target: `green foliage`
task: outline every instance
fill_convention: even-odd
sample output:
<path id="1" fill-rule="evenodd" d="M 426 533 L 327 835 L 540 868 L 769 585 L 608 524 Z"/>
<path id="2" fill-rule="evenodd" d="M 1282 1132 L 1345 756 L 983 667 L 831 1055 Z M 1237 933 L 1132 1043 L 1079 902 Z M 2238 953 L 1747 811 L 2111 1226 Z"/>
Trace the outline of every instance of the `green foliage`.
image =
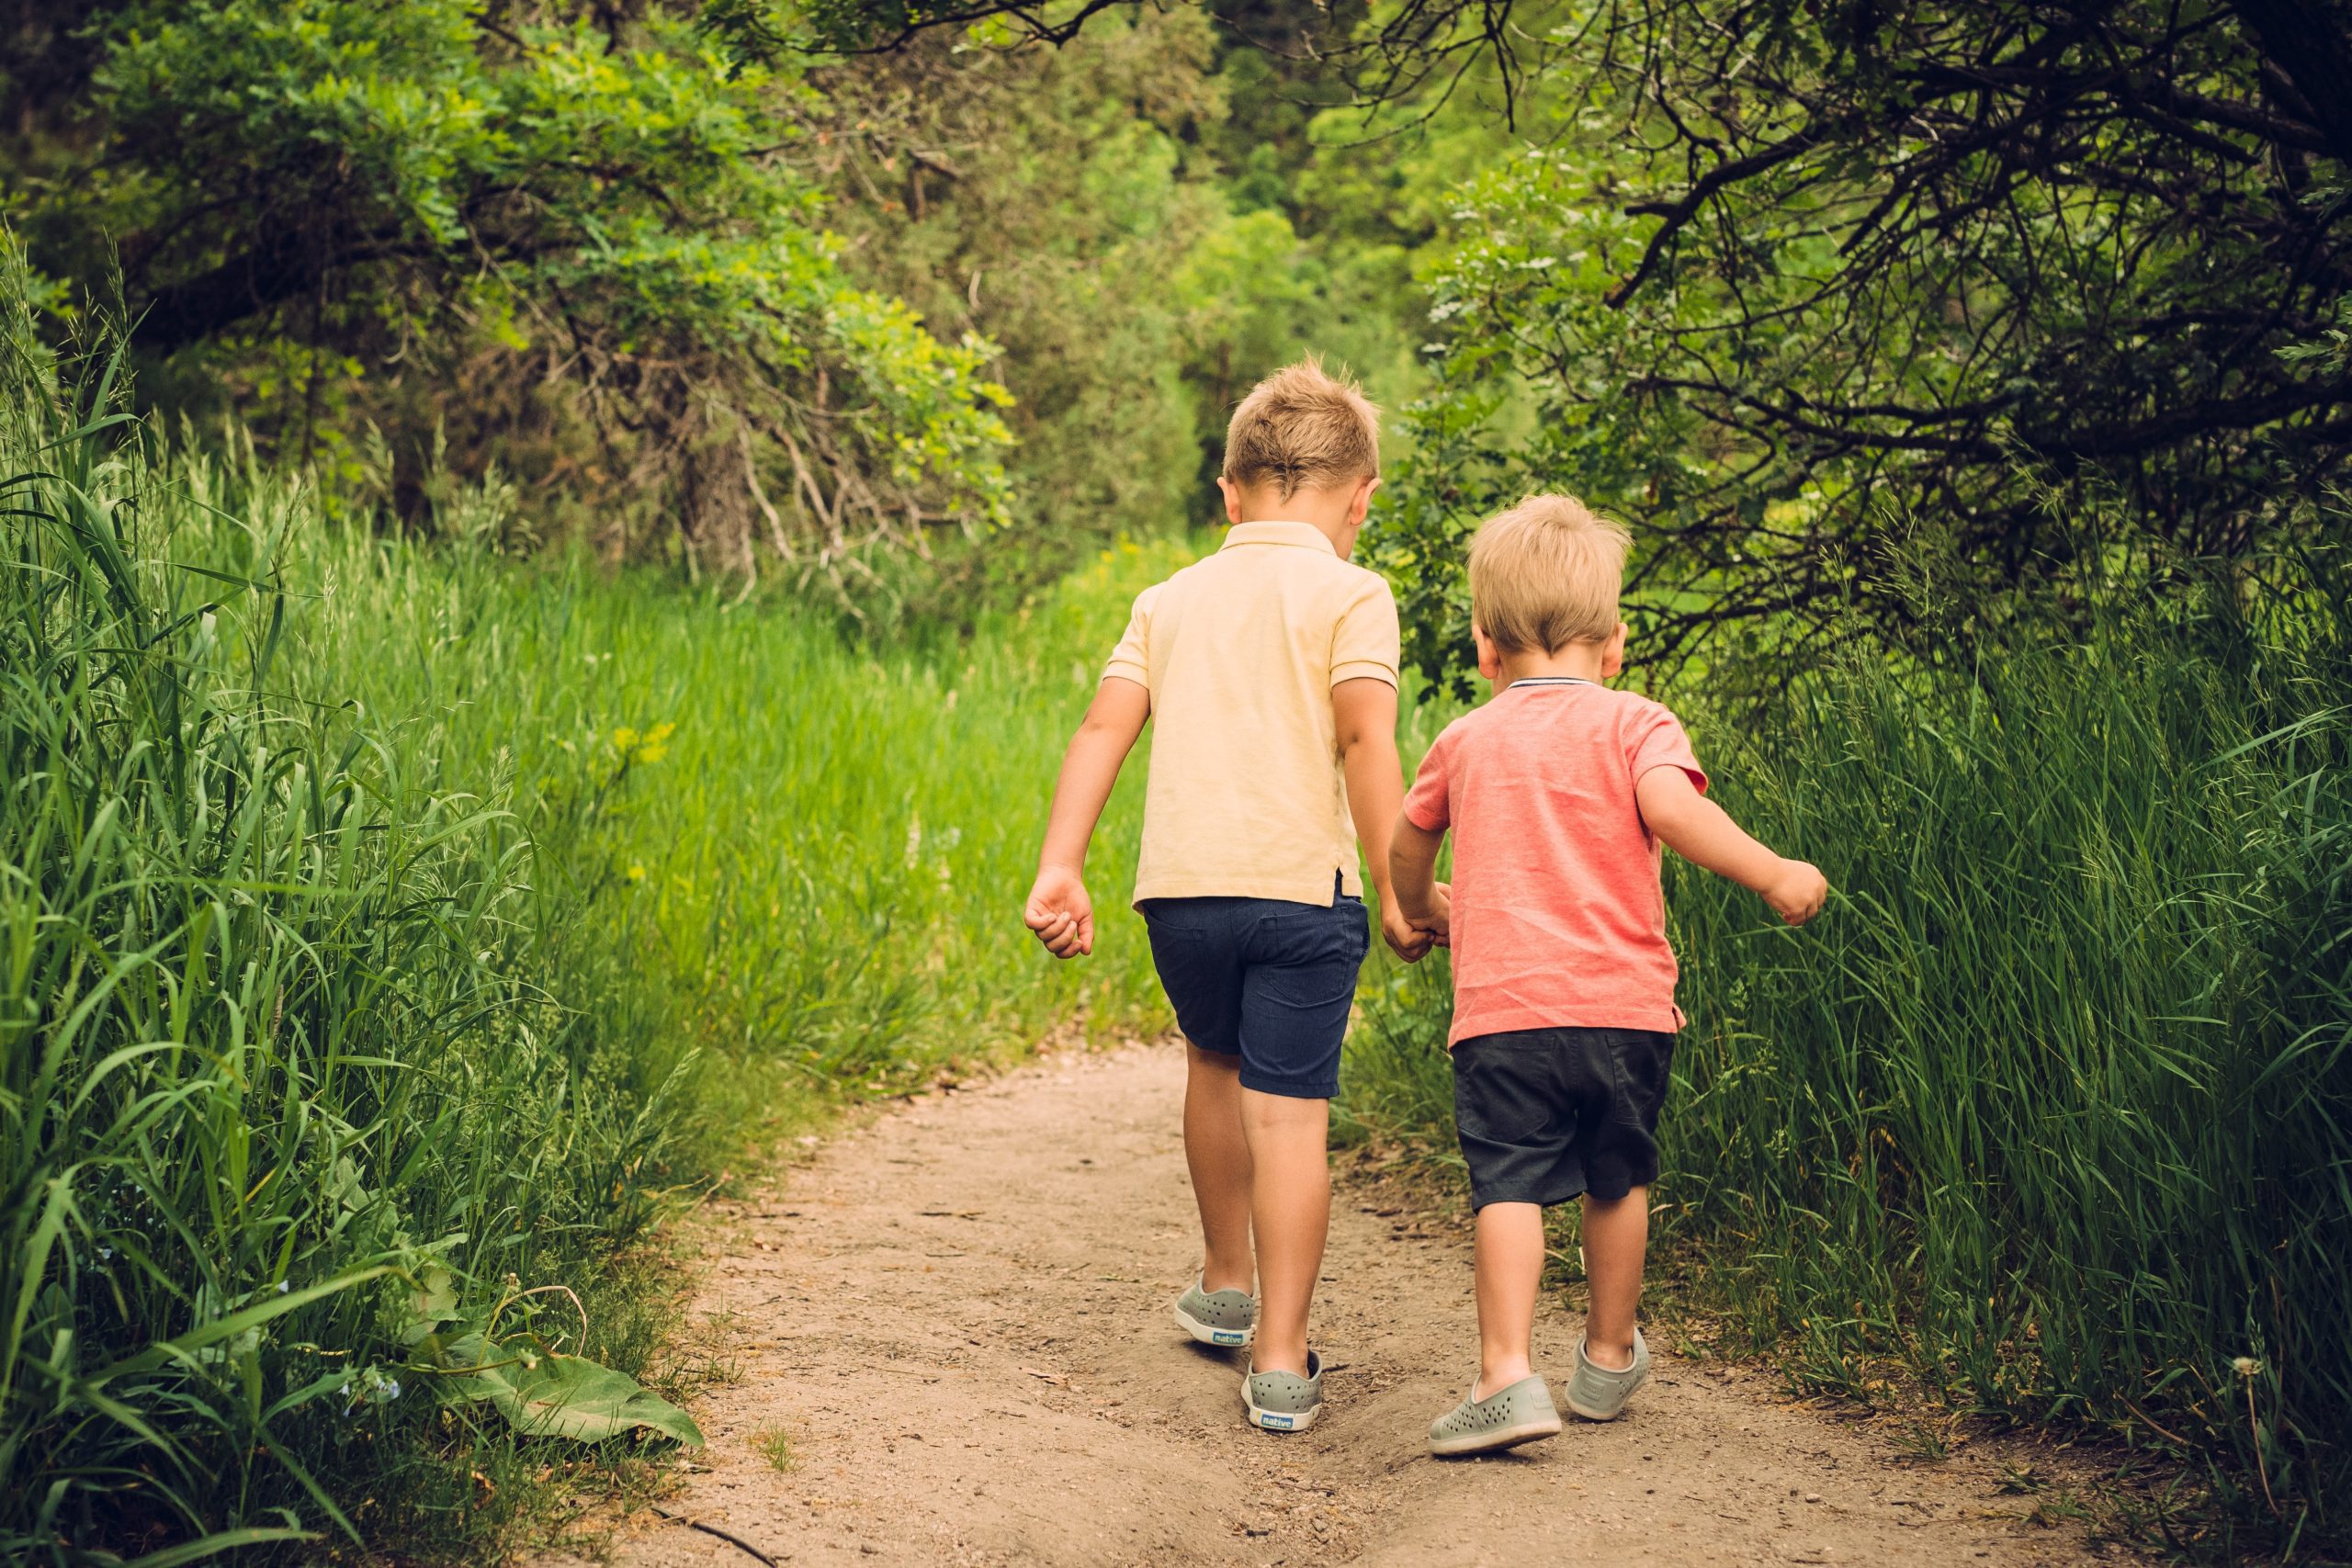
<path id="1" fill-rule="evenodd" d="M 649 1430 L 696 1449 L 704 1446 L 702 1432 L 684 1412 L 645 1391 L 634 1379 L 584 1358 L 553 1352 L 519 1354 L 503 1363 L 477 1367 L 451 1379 L 445 1399 L 488 1402 L 526 1435 L 599 1443 Z"/>
<path id="2" fill-rule="evenodd" d="M 729 1065 L 707 1088 L 750 1139 L 801 1129 L 814 1099 L 899 1090 L 1016 1053 L 1075 1011 L 1112 1032 L 1157 1009 L 1147 951 L 1115 880 L 1132 868 L 1141 788 L 1123 788 L 1102 827 L 1104 955 L 1085 965 L 1055 965 L 1007 909 L 1005 888 L 1025 886 L 1062 743 L 1083 710 L 1136 589 L 1185 558 L 1174 547 L 1112 548 L 1029 607 L 986 617 L 977 637 L 931 649 L 845 646 L 829 619 L 788 600 L 727 607 L 733 592 L 690 592 L 639 573 L 616 578 L 577 557 L 528 571 L 487 555 L 387 548 L 335 532 L 313 547 L 348 611 L 310 650 L 323 679 L 375 712 L 417 716 L 417 741 L 456 778 L 507 773 L 526 819 L 583 824 L 570 872 L 594 894 L 606 933 L 643 965 L 669 1030 Z"/>
<path id="3" fill-rule="evenodd" d="M 1919 628 L 1884 560 L 1926 533 L 1979 597 L 2065 597 L 2077 553 L 2127 552 L 2154 577 L 2179 558 L 2233 556 L 2308 536 L 2307 500 L 2340 481 L 2350 379 L 2324 346 L 2352 281 L 2341 173 L 2352 133 L 2329 107 L 2352 44 L 2341 9 L 2253 6 L 2199 11 L 2123 3 L 2076 15 L 2015 0 L 1960 0 L 1865 12 L 1771 0 L 1567 6 L 1561 35 L 1579 39 L 1569 74 L 1530 95 L 1529 111 L 1573 107 L 1526 155 L 1492 163 L 1463 182 L 1449 253 L 1429 274 L 1447 356 L 1380 538 L 1400 562 L 1456 559 L 1459 531 L 1531 491 L 1567 489 L 1630 520 L 1643 537 L 1636 600 L 1653 657 L 1672 660 L 1706 640 L 1809 646 L 1858 630 L 1908 648 Z M 1451 645 L 1459 633 L 1459 583 L 1424 607 L 1429 646 Z M 2274 22 L 2304 12 L 2315 48 L 2290 49 Z M 2113 536 L 2092 538 L 2077 519 L 2095 513 Z"/>
<path id="4" fill-rule="evenodd" d="M 343 1538 L 477 1557 L 512 1542 L 545 1497 L 529 1449 L 560 1438 L 626 1455 L 652 1436 L 698 1441 L 689 1417 L 641 1384 L 667 1284 L 628 1258 L 706 1163 L 808 1124 L 826 1104 L 1001 1058 L 1078 1010 L 1106 1032 L 1157 1017 L 1141 932 L 1106 885 L 1103 959 L 1059 967 L 1036 950 L 1004 900 L 1035 853 L 1031 810 L 1138 581 L 1181 562 L 1174 549 L 1116 548 L 973 645 L 872 658 L 797 605 L 737 605 L 569 558 L 538 573 L 500 558 L 470 523 L 432 547 L 323 525 L 314 498 L 232 439 L 226 457 L 169 447 L 122 412 L 119 380 L 57 388 L 17 292 L 0 415 L 8 568 L 0 630 L 0 931 L 12 932 L 0 997 L 0 1551 L 44 1562 Z M 1105 827 L 1104 864 L 1130 863 L 1140 795 L 1125 791 Z M 509 502 L 446 489 L 449 516 L 504 516 Z"/>
<path id="5" fill-rule="evenodd" d="M 409 1333 L 419 1292 L 503 1356 L 609 1354 L 605 1325 L 549 1325 L 506 1279 L 580 1276 L 649 1228 L 682 1122 L 688 1063 L 650 1037 L 609 957 L 571 943 L 568 903 L 534 886 L 544 868 L 492 774 L 471 794 L 427 788 L 414 747 L 312 684 L 306 650 L 321 605 L 286 580 L 307 503 L 288 486 L 159 446 L 121 411 L 118 357 L 61 384 L 33 336 L 18 273 L 0 281 L 0 452 L 7 572 L 0 592 L 0 927 L 10 933 L 0 1002 L 0 1552 L 13 1561 L 74 1562 L 197 1540 L 211 1549 L 384 1529 L 417 1502 L 403 1451 L 430 1437 L 450 1367 Z"/>
<path id="6" fill-rule="evenodd" d="M 1120 534 L 1163 533 L 1217 514 L 1212 485 L 1231 407 L 1260 376 L 1311 350 L 1351 369 L 1391 406 L 1411 394 L 1420 306 L 1410 275 L 1412 247 L 1430 238 L 1418 223 L 1458 174 L 1423 136 L 1382 145 L 1370 162 L 1397 158 L 1394 177 L 1350 175 L 1366 155 L 1344 144 L 1366 128 L 1343 109 L 1312 117 L 1313 95 L 1335 84 L 1286 80 L 1197 8 L 1102 16 L 1059 52 L 961 48 L 928 38 L 900 56 L 818 72 L 808 125 L 851 264 L 877 287 L 909 300 L 938 332 L 977 333 L 1001 346 L 1017 447 L 1009 463 L 1023 527 L 989 539 L 965 566 L 1018 589 L 1049 577 Z M 955 580 L 947 613 L 968 615 L 969 596 Z"/>
<path id="7" fill-rule="evenodd" d="M 747 565 L 757 536 L 815 572 L 838 576 L 857 553 L 942 524 L 988 529 L 1006 522 L 1004 390 L 986 378 L 987 345 L 934 338 L 902 303 L 858 286 L 823 228 L 820 195 L 798 170 L 779 114 L 806 93 L 790 71 L 727 67 L 662 9 L 612 33 L 557 5 L 485 10 L 467 0 L 403 5 L 211 3 L 108 6 L 86 93 L 106 134 L 34 190 L 25 217 L 40 264 L 103 296 L 110 244 L 119 244 L 143 347 L 211 344 L 233 380 L 281 337 L 305 344 L 256 415 L 309 459 L 325 392 L 348 394 L 346 415 L 400 412 L 399 380 L 423 370 L 447 396 L 411 417 L 456 424 L 478 441 L 503 422 L 502 459 L 528 471 L 597 459 L 644 487 L 620 525 L 682 538 L 718 564 Z"/>
<path id="8" fill-rule="evenodd" d="M 1009 603 L 1114 538 L 1204 518 L 1226 415 L 1257 377 L 1310 350 L 1353 369 L 1392 408 L 1413 393 L 1422 302 L 1412 275 L 1462 173 L 1511 143 L 1474 85 L 1404 125 L 1357 111 L 1339 70 L 1307 51 L 1278 60 L 1242 39 L 1321 37 L 1333 16 L 1287 0 L 1231 14 L 1117 7 L 1057 53 L 942 29 L 899 55 L 809 65 L 827 15 L 738 2 L 601 10 L 546 3 L 487 12 L 456 0 L 409 6 L 85 0 L 89 26 L 28 33 L 28 68 L 0 84 L 0 116 L 26 129 L 0 151 L 17 214 L 67 315 L 112 297 L 115 263 L 141 328 L 142 384 L 164 408 L 208 415 L 227 404 L 264 447 L 424 522 L 430 483 L 497 475 L 530 496 L 538 538 L 590 537 L 610 554 L 826 585 L 867 629 Z M 860 28 L 940 20 L 846 8 L 834 20 Z"/>
<path id="9" fill-rule="evenodd" d="M 1766 842 L 1820 863 L 1839 896 L 1814 926 L 1789 931 L 1741 889 L 1668 858 L 1668 896 L 1690 1018 L 1663 1131 L 1667 1234 L 1696 1243 L 1758 1348 L 1783 1346 L 1800 1384 L 1862 1398 L 1889 1359 L 1953 1407 L 2096 1428 L 2211 1463 L 2222 1501 L 2250 1540 L 2345 1542 L 2352 1290 L 2340 1262 L 2352 1244 L 2352 639 L 2340 556 L 2281 565 L 2289 585 L 2222 579 L 2165 598 L 2110 601 L 2083 642 L 2014 637 L 2000 656 L 1955 672 L 1856 657 L 1804 674 L 1770 708 L 1736 718 L 1685 700 L 1720 800 Z M 1442 1129 L 1443 983 L 1411 975 L 1375 990 L 1348 1080 L 1359 1115 Z"/>

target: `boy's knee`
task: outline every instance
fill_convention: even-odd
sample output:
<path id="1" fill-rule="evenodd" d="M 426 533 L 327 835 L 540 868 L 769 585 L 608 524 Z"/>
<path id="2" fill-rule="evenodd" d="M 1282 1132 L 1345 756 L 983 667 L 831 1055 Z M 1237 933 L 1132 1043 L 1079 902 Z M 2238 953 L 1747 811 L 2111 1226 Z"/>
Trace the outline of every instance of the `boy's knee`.
<path id="1" fill-rule="evenodd" d="M 1197 1074 L 1204 1074 L 1238 1078 L 1240 1067 L 1240 1059 L 1238 1055 L 1208 1050 L 1188 1040 L 1185 1043 L 1190 1070 Z"/>
<path id="2" fill-rule="evenodd" d="M 1245 1126 L 1275 1134 L 1312 1132 L 1318 1134 L 1328 1129 L 1329 1103 L 1329 1099 L 1305 1098 L 1243 1088 L 1242 1112 Z"/>
<path id="3" fill-rule="evenodd" d="M 1589 1190 L 1582 1198 L 1587 1207 L 1597 1207 L 1612 1210 L 1623 1204 L 1641 1202 L 1646 1203 L 1646 1188 L 1640 1186 L 1634 1186 L 1617 1195 L 1605 1195 Z"/>

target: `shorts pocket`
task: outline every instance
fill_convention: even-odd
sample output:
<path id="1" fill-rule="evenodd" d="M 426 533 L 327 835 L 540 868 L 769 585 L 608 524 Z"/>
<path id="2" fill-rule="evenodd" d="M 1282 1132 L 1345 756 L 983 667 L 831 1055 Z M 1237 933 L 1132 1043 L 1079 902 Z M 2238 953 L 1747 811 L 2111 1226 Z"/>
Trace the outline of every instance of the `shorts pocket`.
<path id="1" fill-rule="evenodd" d="M 1654 1134 L 1669 1085 L 1674 1036 L 1656 1032 L 1616 1030 L 1608 1043 L 1618 1087 L 1614 1111 L 1617 1121 Z"/>
<path id="2" fill-rule="evenodd" d="M 1148 935 L 1155 969 L 1185 1038 L 1204 1049 L 1228 1055 L 1238 1052 L 1242 983 L 1227 911 L 1170 899 L 1145 911 Z"/>
<path id="3" fill-rule="evenodd" d="M 1363 954 L 1362 943 L 1346 932 L 1328 923 L 1317 929 L 1281 933 L 1275 940 L 1254 944 L 1250 964 L 1254 992 L 1262 1003 L 1300 1012 L 1335 1012 L 1340 1028 L 1353 1001 Z"/>
<path id="4" fill-rule="evenodd" d="M 1218 898 L 1159 898 L 1144 901 L 1136 907 L 1149 931 L 1156 934 L 1162 931 L 1197 938 L 1230 935 L 1237 924 L 1233 905 L 1241 901 Z"/>
<path id="5" fill-rule="evenodd" d="M 1368 931 L 1362 903 L 1345 898 L 1330 907 L 1300 906 L 1264 915 L 1252 933 L 1246 960 L 1253 965 L 1283 967 L 1337 964 L 1359 964 L 1368 951 Z"/>
<path id="6" fill-rule="evenodd" d="M 1555 1091 L 1549 1048 L 1500 1036 L 1467 1039 L 1453 1047 L 1453 1057 L 1456 1128 L 1467 1146 L 1472 1144 L 1523 1146 L 1544 1143 L 1554 1137 Z"/>

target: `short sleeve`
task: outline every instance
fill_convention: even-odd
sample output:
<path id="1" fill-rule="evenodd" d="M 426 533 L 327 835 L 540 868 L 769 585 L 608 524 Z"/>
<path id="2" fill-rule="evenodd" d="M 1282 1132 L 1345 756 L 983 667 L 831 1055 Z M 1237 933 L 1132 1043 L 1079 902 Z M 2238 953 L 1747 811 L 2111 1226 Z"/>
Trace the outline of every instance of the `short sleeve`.
<path id="1" fill-rule="evenodd" d="M 1424 831 L 1443 832 L 1451 824 L 1450 776 L 1451 730 L 1433 742 L 1420 764 L 1402 807 L 1405 818 Z"/>
<path id="2" fill-rule="evenodd" d="M 1329 681 L 1332 686 L 1351 679 L 1376 678 L 1395 686 L 1399 685 L 1400 636 L 1397 610 L 1385 579 L 1365 571 L 1340 613 L 1333 631 Z"/>
<path id="3" fill-rule="evenodd" d="M 1633 728 L 1629 744 L 1631 777 L 1637 783 L 1647 772 L 1659 767 L 1674 767 L 1682 770 L 1702 795 L 1710 781 L 1699 763 L 1687 735 L 1677 717 L 1663 705 L 1648 705 L 1647 710 Z"/>
<path id="4" fill-rule="evenodd" d="M 1156 585 L 1143 591 L 1135 600 L 1127 626 L 1102 671 L 1105 677 L 1121 677 L 1148 688 L 1148 632 L 1152 608 L 1160 589 Z"/>

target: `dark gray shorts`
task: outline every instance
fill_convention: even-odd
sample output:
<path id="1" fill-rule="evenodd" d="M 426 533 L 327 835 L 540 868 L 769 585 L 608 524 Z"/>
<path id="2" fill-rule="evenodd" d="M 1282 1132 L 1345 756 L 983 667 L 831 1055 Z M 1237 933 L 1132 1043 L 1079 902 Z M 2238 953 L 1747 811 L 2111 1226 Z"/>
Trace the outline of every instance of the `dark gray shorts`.
<path id="1" fill-rule="evenodd" d="M 1474 1209 L 1499 1201 L 1558 1204 L 1584 1194 L 1612 1201 L 1657 1179 L 1658 1165 L 1655 1132 L 1668 1087 L 1674 1041 L 1670 1033 L 1624 1029 L 1559 1027 L 1472 1037 L 1453 1049 L 1457 1133 L 1472 1182 Z"/>
<path id="2" fill-rule="evenodd" d="M 1186 1038 L 1201 1049 L 1240 1057 L 1239 1081 L 1247 1089 L 1296 1099 L 1331 1099 L 1337 1092 L 1340 1050 L 1362 964 L 1369 949 L 1369 922 L 1363 902 L 1339 894 L 1329 907 L 1250 897 L 1204 897 L 1147 900 L 1141 906 L 1158 973 Z"/>

